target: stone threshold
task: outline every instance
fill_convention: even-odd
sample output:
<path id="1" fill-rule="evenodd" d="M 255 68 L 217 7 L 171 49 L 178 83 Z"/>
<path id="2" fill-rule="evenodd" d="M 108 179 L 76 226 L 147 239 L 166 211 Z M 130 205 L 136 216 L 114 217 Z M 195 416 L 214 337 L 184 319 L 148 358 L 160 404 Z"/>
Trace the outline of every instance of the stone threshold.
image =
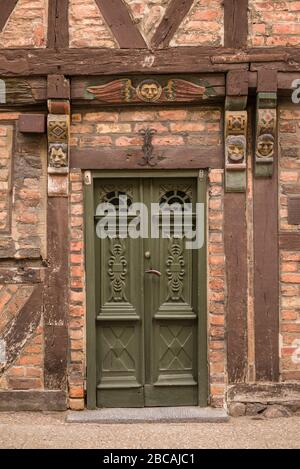
<path id="1" fill-rule="evenodd" d="M 221 423 L 228 422 L 229 417 L 225 409 L 219 409 L 208 407 L 204 408 L 196 407 L 150 407 L 146 408 L 118 408 L 77 411 L 69 411 L 66 418 L 66 423 L 86 423 L 109 424 L 127 424 L 150 423 Z"/>

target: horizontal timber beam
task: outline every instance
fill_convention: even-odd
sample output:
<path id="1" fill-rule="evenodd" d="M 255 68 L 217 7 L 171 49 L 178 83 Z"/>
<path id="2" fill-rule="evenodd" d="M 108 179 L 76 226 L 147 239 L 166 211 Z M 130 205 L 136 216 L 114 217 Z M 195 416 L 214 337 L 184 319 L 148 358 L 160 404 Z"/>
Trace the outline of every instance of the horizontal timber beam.
<path id="1" fill-rule="evenodd" d="M 201 73 L 226 71 L 234 69 L 241 69 L 245 70 L 262 67 L 275 68 L 280 71 L 300 71 L 300 48 L 259 48 L 246 50 L 223 48 L 191 47 L 170 48 L 157 50 L 152 52 L 141 49 L 98 49 L 93 48 L 77 49 L 21 49 L 15 50 L 3 48 L 0 52 L 0 76 L 16 76 L 57 74 L 73 76 L 92 75 L 104 75 L 138 73 L 151 73 L 155 74 L 166 73 Z"/>
<path id="2" fill-rule="evenodd" d="M 184 153 L 182 148 L 167 148 L 169 149 L 156 148 L 154 154 L 154 161 L 155 165 L 147 168 L 152 170 L 171 169 L 195 169 L 218 168 L 224 168 L 222 146 L 219 147 L 211 147 L 185 148 Z M 79 150 L 71 148 L 70 165 L 71 168 L 78 168 L 86 170 L 93 169 L 146 169 L 143 165 L 143 154 L 141 149 L 113 149 L 107 148 Z"/>

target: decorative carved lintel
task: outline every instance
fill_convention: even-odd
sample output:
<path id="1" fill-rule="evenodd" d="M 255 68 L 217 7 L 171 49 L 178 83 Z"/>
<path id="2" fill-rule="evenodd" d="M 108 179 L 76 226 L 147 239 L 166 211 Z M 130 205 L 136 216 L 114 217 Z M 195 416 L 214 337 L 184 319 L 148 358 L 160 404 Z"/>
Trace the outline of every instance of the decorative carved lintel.
<path id="1" fill-rule="evenodd" d="M 259 178 L 264 177 L 272 177 L 274 168 L 274 164 L 276 144 L 277 120 L 277 93 L 258 93 L 257 96 L 256 130 L 255 149 L 255 176 Z"/>
<path id="2" fill-rule="evenodd" d="M 216 92 L 213 87 L 208 81 L 197 78 L 187 80 L 176 77 L 172 78 L 168 77 L 152 78 L 142 79 L 133 77 L 131 78 L 125 78 L 117 79 L 107 82 L 101 82 L 92 86 L 86 85 L 86 99 L 95 100 L 105 104 L 136 104 L 151 103 L 155 104 L 188 102 L 200 102 L 211 97 L 215 96 Z"/>

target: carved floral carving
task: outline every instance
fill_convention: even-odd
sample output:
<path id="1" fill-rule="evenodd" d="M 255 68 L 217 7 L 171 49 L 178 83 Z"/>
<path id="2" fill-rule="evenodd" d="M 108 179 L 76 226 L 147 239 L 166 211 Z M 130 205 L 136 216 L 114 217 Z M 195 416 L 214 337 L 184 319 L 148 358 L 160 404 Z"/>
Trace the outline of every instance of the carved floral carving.
<path id="1" fill-rule="evenodd" d="M 169 255 L 166 264 L 167 268 L 166 271 L 168 279 L 168 294 L 167 301 L 183 301 L 183 281 L 185 274 L 185 264 L 183 256 L 183 252 L 182 239 L 176 238 L 171 238 L 170 242 L 169 251 Z"/>
<path id="2" fill-rule="evenodd" d="M 111 255 L 108 262 L 108 274 L 110 278 L 111 293 L 110 302 L 128 302 L 125 292 L 126 286 L 126 279 L 128 270 L 127 267 L 127 261 L 125 257 L 125 246 L 124 241 L 119 238 L 111 238 L 111 244 L 110 251 Z"/>

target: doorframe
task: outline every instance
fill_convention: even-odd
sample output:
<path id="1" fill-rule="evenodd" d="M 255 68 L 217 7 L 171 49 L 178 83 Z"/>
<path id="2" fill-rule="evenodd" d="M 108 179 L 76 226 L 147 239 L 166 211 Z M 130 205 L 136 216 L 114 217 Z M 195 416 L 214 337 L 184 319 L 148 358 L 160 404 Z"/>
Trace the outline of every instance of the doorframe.
<path id="1" fill-rule="evenodd" d="M 86 376 L 87 409 L 93 410 L 97 408 L 96 395 L 97 382 L 96 377 L 96 320 L 95 267 L 94 218 L 94 181 L 98 179 L 125 178 L 197 178 L 197 201 L 205 200 L 205 241 L 203 247 L 199 250 L 201 254 L 198 263 L 198 326 L 198 407 L 204 407 L 208 406 L 209 390 L 208 353 L 208 313 L 207 309 L 208 281 L 207 275 L 208 243 L 208 185 L 207 180 L 208 170 L 171 170 L 146 170 L 100 170 L 84 171 L 84 213 L 85 231 L 84 235 L 85 243 L 85 265 L 86 287 Z"/>

